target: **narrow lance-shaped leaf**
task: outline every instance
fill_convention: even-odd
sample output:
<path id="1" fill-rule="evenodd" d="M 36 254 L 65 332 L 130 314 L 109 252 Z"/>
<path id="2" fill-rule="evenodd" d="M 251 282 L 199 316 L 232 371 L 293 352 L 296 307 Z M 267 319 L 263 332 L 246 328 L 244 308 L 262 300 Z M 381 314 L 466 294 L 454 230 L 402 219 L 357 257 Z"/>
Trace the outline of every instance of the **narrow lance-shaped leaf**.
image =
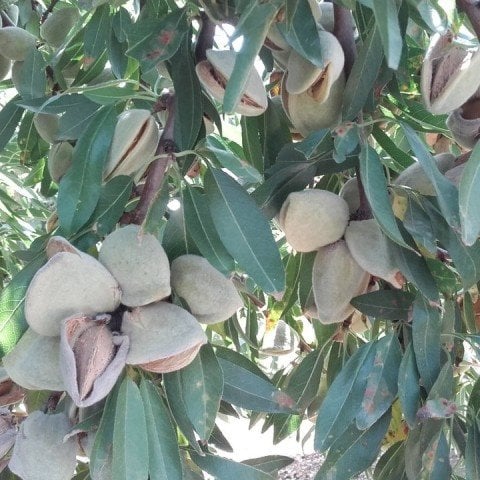
<path id="1" fill-rule="evenodd" d="M 218 480 L 231 480 L 236 478 L 244 480 L 274 480 L 272 476 L 258 468 L 241 463 L 238 463 L 232 460 L 209 454 L 202 457 L 192 452 L 191 455 L 192 459 L 200 468 L 208 473 Z"/>
<path id="2" fill-rule="evenodd" d="M 417 422 L 416 414 L 420 403 L 420 390 L 419 375 L 416 362 L 415 355 L 412 342 L 406 348 L 400 364 L 398 376 L 398 393 L 404 416 L 410 428 L 414 428 Z"/>
<path id="3" fill-rule="evenodd" d="M 357 309 L 364 314 L 378 318 L 390 320 L 407 320 L 410 309 L 414 299 L 414 295 L 410 293 L 399 290 L 380 290 L 362 295 L 353 298 L 350 303 Z"/>
<path id="4" fill-rule="evenodd" d="M 334 442 L 329 451 L 326 459 L 315 478 L 317 480 L 330 479 L 347 479 L 364 470 L 374 462 L 377 457 L 380 450 L 381 443 L 388 429 L 390 421 L 391 415 L 389 410 L 374 424 L 369 428 L 362 431 L 357 429 L 356 424 L 351 424 L 345 432 Z"/>
<path id="5" fill-rule="evenodd" d="M 16 104 L 19 100 L 19 96 L 16 96 L 5 105 L 0 111 L 0 150 L 4 150 L 4 149 L 12 137 L 24 112 L 23 108 L 22 108 Z"/>
<path id="6" fill-rule="evenodd" d="M 210 168 L 205 177 L 205 189 L 213 221 L 220 237 L 226 249 L 239 264 L 264 291 L 270 293 L 282 292 L 285 287 L 285 279 L 283 267 L 280 256 L 267 220 L 256 206 L 255 202 L 239 184 L 226 174 L 219 170 Z"/>
<path id="7" fill-rule="evenodd" d="M 373 9 L 376 20 L 376 25 L 378 27 L 388 65 L 391 69 L 397 69 L 400 61 L 402 50 L 403 41 L 398 20 L 397 3 L 395 0 L 373 0 Z"/>
<path id="8" fill-rule="evenodd" d="M 412 249 L 405 241 L 397 225 L 395 217 L 392 210 L 387 188 L 387 183 L 380 158 L 377 153 L 372 147 L 363 145 L 359 156 L 361 177 L 363 184 L 364 190 L 375 218 L 385 234 L 402 247 Z"/>
<path id="9" fill-rule="evenodd" d="M 60 182 L 57 205 L 60 226 L 64 235 L 69 235 L 78 231 L 88 220 L 95 209 L 101 193 L 101 186 L 104 163 L 107 158 L 116 122 L 116 113 L 113 107 L 102 107 L 94 117 L 78 141 L 73 153 L 72 166 L 65 175 Z"/>
<path id="10" fill-rule="evenodd" d="M 243 35 L 243 43 L 241 49 L 237 55 L 234 68 L 227 84 L 224 97 L 224 111 L 228 113 L 233 112 L 244 91 L 250 71 L 254 66 L 254 61 L 264 42 L 269 26 L 277 12 L 278 8 L 274 3 L 255 3 L 252 9 L 246 11 L 246 15 L 242 16 L 237 26 L 235 36 L 239 36 Z"/>
<path id="11" fill-rule="evenodd" d="M 149 456 L 147 438 L 147 429 L 145 416 L 145 412 L 140 392 L 136 384 L 126 376 L 120 386 L 117 398 L 113 434 L 112 465 L 112 475 L 115 480 L 147 480 L 148 476 Z"/>
<path id="12" fill-rule="evenodd" d="M 446 220 L 452 228 L 459 230 L 460 226 L 458 200 L 458 193 L 457 189 L 438 169 L 435 160 L 426 147 L 422 142 L 415 131 L 408 124 L 402 124 L 403 129 L 407 140 L 426 174 L 434 187 L 440 208 Z"/>
<path id="13" fill-rule="evenodd" d="M 465 459 L 467 475 L 468 479 L 480 478 L 480 423 L 478 418 L 480 411 L 480 378 L 477 379 L 471 392 L 468 404 L 467 429 L 467 437 L 465 453 Z"/>
<path id="14" fill-rule="evenodd" d="M 24 315 L 24 302 L 26 291 L 31 280 L 38 269 L 46 262 L 46 255 L 42 254 L 33 260 L 14 276 L 6 287 L 0 292 L 0 356 L 2 357 L 8 353 L 16 344 L 27 328 L 27 324 Z"/>
<path id="15" fill-rule="evenodd" d="M 465 244 L 471 246 L 476 242 L 480 234 L 480 213 L 478 207 L 478 200 L 480 197 L 480 142 L 477 142 L 467 162 L 459 184 L 459 207 L 462 232 L 462 238 Z"/>
<path id="16" fill-rule="evenodd" d="M 177 434 L 171 421 L 169 413 L 160 396 L 157 387 L 152 383 L 142 378 L 140 386 L 140 391 L 144 407 L 147 427 L 149 460 L 149 470 L 150 480 L 162 480 L 166 478 L 170 480 L 182 480 L 182 468 L 179 450 L 177 443 Z"/>
<path id="17" fill-rule="evenodd" d="M 224 246 L 214 226 L 208 206 L 206 196 L 200 192 L 200 189 L 188 186 L 184 192 L 184 203 L 185 217 L 188 230 L 194 242 L 203 256 L 218 270 L 225 274 L 229 274 L 234 270 L 235 266 L 233 259 Z"/>
<path id="18" fill-rule="evenodd" d="M 428 392 L 431 389 L 440 372 L 440 345 L 441 321 L 438 309 L 431 306 L 427 303 L 426 299 L 419 294 L 414 303 L 412 319 L 413 324 L 412 327 L 413 347 L 421 381 Z"/>
<path id="19" fill-rule="evenodd" d="M 321 405 L 317 415 L 314 444 L 315 450 L 325 451 L 343 434 L 355 418 L 356 412 L 363 398 L 368 376 L 372 369 L 376 348 L 376 342 L 371 342 L 360 347 L 346 363 L 331 385 L 326 396 Z"/>
<path id="20" fill-rule="evenodd" d="M 390 407 L 397 395 L 399 366 L 401 359 L 401 348 L 397 337 L 393 332 L 381 338 L 377 343 L 376 351 L 373 368 L 368 377 L 364 396 L 362 402 L 360 411 L 356 414 L 356 424 L 359 429 L 364 430 L 371 427 Z"/>

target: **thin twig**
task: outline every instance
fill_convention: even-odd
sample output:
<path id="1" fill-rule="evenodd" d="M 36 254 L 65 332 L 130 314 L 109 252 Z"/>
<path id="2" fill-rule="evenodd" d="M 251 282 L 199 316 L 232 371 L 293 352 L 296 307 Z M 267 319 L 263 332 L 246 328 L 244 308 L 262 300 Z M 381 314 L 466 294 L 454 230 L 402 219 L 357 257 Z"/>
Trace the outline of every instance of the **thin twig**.
<path id="1" fill-rule="evenodd" d="M 214 43 L 215 28 L 216 26 L 214 22 L 207 16 L 205 12 L 201 12 L 200 17 L 201 24 L 200 27 L 200 31 L 197 42 L 195 50 L 195 63 L 199 63 L 201 61 L 206 60 L 206 51 L 212 48 Z"/>
<path id="2" fill-rule="evenodd" d="M 163 102 L 164 108 L 167 112 L 167 119 L 155 153 L 159 158 L 151 163 L 147 171 L 147 178 L 139 201 L 136 207 L 132 212 L 128 212 L 124 214 L 121 220 L 121 224 L 141 224 L 144 220 L 151 205 L 163 183 L 166 171 L 169 165 L 175 161 L 174 150 L 175 152 L 174 133 L 175 107 L 174 94 L 168 93 L 161 97 L 160 102 Z"/>
<path id="3" fill-rule="evenodd" d="M 46 10 L 43 13 L 40 20 L 40 23 L 43 24 L 47 18 L 50 13 L 51 13 L 58 2 L 60 0 L 52 0 L 50 4 Z"/>
<path id="4" fill-rule="evenodd" d="M 469 19 L 473 29 L 479 40 L 480 40 L 480 2 L 475 0 L 456 0 L 458 10 L 463 11 Z"/>

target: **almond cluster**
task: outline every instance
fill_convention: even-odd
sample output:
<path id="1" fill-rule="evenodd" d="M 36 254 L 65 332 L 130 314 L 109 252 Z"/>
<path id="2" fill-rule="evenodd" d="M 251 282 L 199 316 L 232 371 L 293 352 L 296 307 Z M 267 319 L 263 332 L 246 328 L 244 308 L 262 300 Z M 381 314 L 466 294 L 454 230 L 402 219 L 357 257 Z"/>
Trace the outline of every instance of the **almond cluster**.
<path id="1" fill-rule="evenodd" d="M 300 192 L 294 192 L 289 195 L 282 206 L 278 219 L 287 241 L 297 252 L 307 252 L 316 251 L 312 274 L 312 287 L 315 305 L 314 314 L 324 324 L 344 322 L 354 311 L 354 307 L 349 303 L 353 297 L 367 292 L 372 275 L 389 282 L 396 288 L 401 288 L 404 282 L 403 276 L 393 262 L 389 253 L 387 240 L 375 219 L 353 221 L 349 221 L 349 206 L 343 198 L 329 191 L 317 189 L 308 189 Z"/>

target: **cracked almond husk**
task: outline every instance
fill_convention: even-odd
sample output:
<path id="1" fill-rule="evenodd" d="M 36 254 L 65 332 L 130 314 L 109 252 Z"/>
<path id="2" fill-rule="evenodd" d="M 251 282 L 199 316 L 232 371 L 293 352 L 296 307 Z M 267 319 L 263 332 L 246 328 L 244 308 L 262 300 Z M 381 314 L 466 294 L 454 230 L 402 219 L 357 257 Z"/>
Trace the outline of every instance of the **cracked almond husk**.
<path id="1" fill-rule="evenodd" d="M 64 413 L 46 414 L 40 411 L 34 411 L 21 423 L 9 464 L 9 469 L 23 480 L 69 480 L 73 477 L 75 469 L 77 448 L 76 439 L 72 438 L 64 439 L 71 429 L 70 421 Z"/>
<path id="2" fill-rule="evenodd" d="M 3 364 L 6 371 L 10 378 L 18 385 L 29 390 L 43 390 L 60 391 L 64 390 L 64 383 L 61 376 L 59 359 L 60 351 L 60 341 L 59 337 L 38 335 L 30 327 L 22 336 L 15 347 L 3 358 Z"/>
<path id="3" fill-rule="evenodd" d="M 298 252 L 309 252 L 337 241 L 343 236 L 349 219 L 349 212 L 347 203 L 341 197 L 327 190 L 315 189 L 308 189 L 303 191 L 290 193 L 281 208 L 278 219 L 280 227 L 285 234 L 287 242 Z"/>
<path id="4" fill-rule="evenodd" d="M 169 296 L 171 292 L 170 283 L 170 268 L 167 256 L 161 244 L 155 236 L 147 232 L 142 231 L 140 227 L 132 224 L 118 229 L 108 235 L 105 239 L 100 250 L 98 259 L 107 269 L 119 283 L 122 292 L 121 303 L 130 307 L 137 307 L 161 300 Z"/>
<path id="5" fill-rule="evenodd" d="M 131 312 L 127 311 L 123 314 L 122 332 L 130 338 L 130 347 L 127 358 L 127 364 L 137 365 L 145 370 L 160 373 L 166 373 L 180 369 L 189 364 L 194 359 L 202 345 L 207 342 L 207 338 L 202 328 L 193 315 L 176 305 L 165 302 L 158 302 L 147 306 L 135 308 Z"/>
<path id="6" fill-rule="evenodd" d="M 96 317 L 92 317 L 85 315 L 75 315 L 64 320 L 62 327 L 60 345 L 60 360 L 62 377 L 67 391 L 77 407 L 87 407 L 106 397 L 115 384 L 125 365 L 130 339 L 126 336 L 112 333 L 107 325 L 110 315 L 100 315 Z"/>
<path id="7" fill-rule="evenodd" d="M 200 82 L 207 92 L 218 101 L 223 103 L 226 85 L 233 71 L 236 58 L 236 52 L 228 50 L 224 51 L 211 50 L 207 50 L 206 55 L 208 59 L 200 62 L 196 65 L 196 72 Z M 236 113 L 246 116 L 256 116 L 261 114 L 267 109 L 267 97 L 265 88 L 258 72 L 253 67 L 247 79 L 243 94 L 239 102 L 234 109 Z"/>
<path id="8" fill-rule="evenodd" d="M 290 54 L 287 65 L 288 76 L 284 85 L 289 94 L 300 94 L 310 89 L 313 97 L 316 102 L 323 103 L 328 97 L 333 84 L 337 81 L 342 74 L 344 65 L 344 52 L 339 42 L 334 35 L 328 32 L 320 30 L 318 33 L 322 47 L 322 51 L 324 63 L 324 67 L 320 68 L 310 62 L 294 50 Z"/>
<path id="9" fill-rule="evenodd" d="M 442 114 L 449 113 L 463 105 L 476 91 L 480 84 L 480 77 L 478 73 L 480 68 L 480 53 L 479 48 L 469 48 L 465 45 L 457 42 L 451 32 L 442 35 L 436 34 L 432 36 L 429 47 L 426 53 L 421 74 L 421 89 L 426 109 L 435 114 Z"/>
<path id="10" fill-rule="evenodd" d="M 345 240 L 351 254 L 357 263 L 366 271 L 372 275 L 387 281 L 396 288 L 402 288 L 405 282 L 405 278 L 393 261 L 393 259 L 388 247 L 388 240 L 381 230 L 379 225 L 375 219 L 367 219 L 369 220 L 351 221 L 347 227 L 345 233 Z"/>
<path id="11" fill-rule="evenodd" d="M 370 274 L 363 269 L 355 260 L 351 254 L 344 240 L 340 240 L 319 249 L 316 255 L 312 271 L 312 285 L 318 317 L 321 323 L 327 324 L 343 322 L 346 318 L 354 312 L 354 307 L 349 303 L 352 298 L 365 292 L 370 282 Z"/>
<path id="12" fill-rule="evenodd" d="M 225 321 L 243 306 L 243 302 L 232 281 L 217 270 L 203 257 L 195 255 L 182 255 L 173 261 L 171 267 L 171 279 L 172 287 L 176 294 L 186 302 L 190 311 L 200 323 L 210 324 Z"/>
<path id="13" fill-rule="evenodd" d="M 80 312 L 87 315 L 94 315 L 100 312 L 112 312 L 120 305 L 121 291 L 116 280 L 102 264 L 92 257 L 81 252 L 60 251 L 52 256 L 45 265 L 36 272 L 27 290 L 25 300 L 25 317 L 30 327 L 39 334 L 49 336 L 60 336 L 61 323 L 64 319 Z"/>
<path id="14" fill-rule="evenodd" d="M 104 180 L 108 180 L 118 175 L 122 175 L 141 176 L 153 159 L 160 137 L 160 131 L 157 123 L 150 111 L 143 109 L 132 109 L 123 112 L 119 115 L 117 121 L 108 158 L 104 170 Z"/>
<path id="15" fill-rule="evenodd" d="M 470 98 L 467 102 L 450 114 L 446 121 L 447 127 L 451 130 L 454 140 L 463 147 L 469 149 L 473 149 L 480 138 L 480 93 L 478 90 L 475 95 Z"/>
<path id="16" fill-rule="evenodd" d="M 0 415 L 0 460 L 9 452 L 9 450 L 13 447 L 18 433 L 15 424 L 15 417 L 5 408 L 6 412 L 2 411 Z M 2 469 L 0 466 L 0 473 Z"/>
<path id="17" fill-rule="evenodd" d="M 323 98 L 321 94 L 323 87 L 322 82 L 313 85 L 304 92 L 297 94 L 290 94 L 287 90 L 285 86 L 288 79 L 288 73 L 285 73 L 282 82 L 281 92 L 282 104 L 284 109 L 296 130 L 298 130 L 303 137 L 307 137 L 311 133 L 319 129 L 335 127 L 340 120 L 345 84 L 345 76 L 343 71 L 339 78 L 335 81 L 331 87 L 327 98 Z M 315 100 L 318 96 L 322 101 Z"/>

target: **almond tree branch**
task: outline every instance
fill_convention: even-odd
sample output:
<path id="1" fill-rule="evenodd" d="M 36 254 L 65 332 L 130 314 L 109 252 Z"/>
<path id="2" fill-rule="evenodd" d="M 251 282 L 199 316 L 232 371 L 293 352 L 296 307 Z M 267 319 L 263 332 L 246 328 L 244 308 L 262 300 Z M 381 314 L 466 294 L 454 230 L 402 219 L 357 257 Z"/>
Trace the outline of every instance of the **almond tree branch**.
<path id="1" fill-rule="evenodd" d="M 479 40 L 480 40 L 480 1 L 474 0 L 456 0 L 456 4 L 459 11 L 463 11 L 469 19 L 473 29 Z"/>
<path id="2" fill-rule="evenodd" d="M 213 48 L 215 29 L 216 25 L 207 15 L 205 12 L 201 12 L 200 15 L 201 24 L 200 27 L 200 31 L 196 45 L 195 52 L 195 63 L 199 63 L 201 61 L 206 60 L 206 50 Z"/>
<path id="3" fill-rule="evenodd" d="M 153 161 L 148 168 L 147 173 L 147 178 L 139 202 L 133 211 L 125 213 L 121 220 L 121 224 L 141 224 L 145 218 L 149 208 L 156 196 L 163 183 L 166 171 L 170 164 L 174 162 L 175 158 L 173 154 L 175 150 L 174 135 L 175 105 L 173 93 L 167 93 L 160 98 L 156 106 L 157 110 L 162 109 L 167 111 L 167 119 L 154 156 L 161 156 L 157 160 Z"/>
<path id="4" fill-rule="evenodd" d="M 58 2 L 60 0 L 52 0 L 49 6 L 48 7 L 43 13 L 41 17 L 40 22 L 42 24 L 44 23 L 48 16 L 53 10 L 55 6 Z"/>

